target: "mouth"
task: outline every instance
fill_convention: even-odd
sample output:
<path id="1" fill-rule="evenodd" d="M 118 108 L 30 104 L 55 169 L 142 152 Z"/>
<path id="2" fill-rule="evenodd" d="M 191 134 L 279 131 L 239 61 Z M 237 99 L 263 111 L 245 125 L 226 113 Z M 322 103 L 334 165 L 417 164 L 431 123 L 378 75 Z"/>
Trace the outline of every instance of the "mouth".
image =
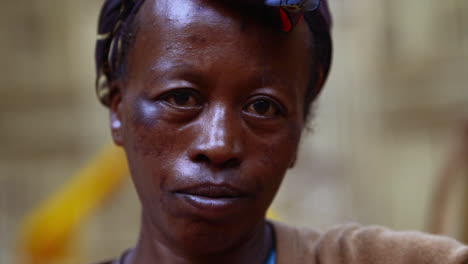
<path id="1" fill-rule="evenodd" d="M 246 192 L 234 187 L 227 185 L 205 184 L 194 186 L 175 191 L 176 194 L 182 194 L 203 197 L 215 199 L 232 198 L 236 198 L 246 196 Z"/>
<path id="2" fill-rule="evenodd" d="M 217 218 L 239 209 L 239 207 L 243 205 L 249 197 L 248 193 L 238 188 L 233 187 L 229 185 L 205 184 L 195 186 L 178 190 L 173 192 L 174 195 L 193 211 L 208 218 Z"/>

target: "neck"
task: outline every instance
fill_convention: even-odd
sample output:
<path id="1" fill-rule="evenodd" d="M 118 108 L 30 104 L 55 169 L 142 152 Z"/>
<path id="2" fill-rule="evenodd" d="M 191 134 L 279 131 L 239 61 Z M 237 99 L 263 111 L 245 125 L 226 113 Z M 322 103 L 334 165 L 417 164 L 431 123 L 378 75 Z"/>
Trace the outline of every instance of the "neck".
<path id="1" fill-rule="evenodd" d="M 129 255 L 125 264 L 137 264 L 156 263 L 195 264 L 202 263 L 206 264 L 215 263 L 244 263 L 263 264 L 273 244 L 273 231 L 269 224 L 264 220 L 255 227 L 254 231 L 240 242 L 216 252 L 212 252 L 205 254 L 199 250 L 195 254 L 189 253 L 185 250 L 179 247 L 180 243 L 170 243 L 165 239 L 160 231 L 143 214 L 143 219 L 141 227 L 139 240 L 137 246 Z M 217 248 L 217 244 L 211 248 Z M 208 244 L 205 248 L 210 248 Z"/>

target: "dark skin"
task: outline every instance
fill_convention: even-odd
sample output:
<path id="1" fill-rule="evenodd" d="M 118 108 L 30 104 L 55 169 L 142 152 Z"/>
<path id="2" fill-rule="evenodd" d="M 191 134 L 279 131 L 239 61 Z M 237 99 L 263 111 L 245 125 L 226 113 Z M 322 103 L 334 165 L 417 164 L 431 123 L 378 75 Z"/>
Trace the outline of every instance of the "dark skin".
<path id="1" fill-rule="evenodd" d="M 126 263 L 263 263 L 272 245 L 272 231 L 264 217 L 288 169 L 293 166 L 304 124 L 304 98 L 309 78 L 310 34 L 306 24 L 302 23 L 291 33 L 286 34 L 254 20 L 245 18 L 235 10 L 214 2 L 190 0 L 147 0 L 136 17 L 137 30 L 136 38 L 128 55 L 128 65 L 125 77 L 112 83 L 117 92 L 111 102 L 111 128 L 115 143 L 124 147 L 135 187 L 142 205 L 142 225 L 138 244 Z"/>

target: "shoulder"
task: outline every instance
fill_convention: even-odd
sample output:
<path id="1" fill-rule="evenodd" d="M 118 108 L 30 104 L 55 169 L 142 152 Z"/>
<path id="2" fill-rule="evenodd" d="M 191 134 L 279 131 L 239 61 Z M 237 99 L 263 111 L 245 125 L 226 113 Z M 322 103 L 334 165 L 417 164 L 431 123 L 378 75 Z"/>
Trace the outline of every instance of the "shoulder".
<path id="1" fill-rule="evenodd" d="M 457 241 L 447 237 L 437 236 L 413 231 L 399 232 L 378 226 L 362 226 L 355 224 L 338 226 L 323 234 L 319 248 L 325 253 L 339 253 L 340 256 L 350 258 L 359 263 L 365 262 L 371 260 L 375 263 L 442 263 L 453 264 L 458 263 L 468 264 L 468 248 Z"/>
<path id="2" fill-rule="evenodd" d="M 458 264 L 468 264 L 468 247 L 455 240 L 445 237 L 431 235 L 418 232 L 398 232 L 379 226 L 363 226 L 356 224 L 349 224 L 337 226 L 325 232 L 318 232 L 313 230 L 290 227 L 282 224 L 274 223 L 278 238 L 278 256 L 283 252 L 287 259 L 299 255 L 304 256 L 305 263 L 347 263 L 351 264 L 366 263 L 385 264 L 389 263 L 414 264 L 420 263 L 429 264 L 435 263 Z"/>

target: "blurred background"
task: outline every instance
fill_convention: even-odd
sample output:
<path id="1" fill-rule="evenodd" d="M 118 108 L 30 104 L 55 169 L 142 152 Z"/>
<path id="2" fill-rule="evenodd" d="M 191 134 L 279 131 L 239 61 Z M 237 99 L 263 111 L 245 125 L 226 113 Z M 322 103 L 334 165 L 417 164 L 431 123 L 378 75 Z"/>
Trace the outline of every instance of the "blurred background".
<path id="1" fill-rule="evenodd" d="M 334 18 L 335 59 L 330 78 L 318 103 L 317 114 L 303 140 L 299 161 L 294 169 L 288 174 L 272 208 L 283 222 L 324 230 L 338 223 L 352 222 L 383 225 L 400 230 L 438 231 L 468 242 L 468 155 L 458 161 L 451 153 L 457 145 L 457 129 L 462 121 L 468 119 L 468 0 L 353 0 L 330 0 Z M 2 1 L 0 21 L 0 263 L 14 263 L 19 251 L 18 242 L 21 224 L 31 211 L 65 184 L 105 146 L 111 143 L 106 109 L 99 104 L 94 91 L 94 69 L 93 55 L 97 17 L 102 0 L 24 0 Z M 80 226 L 73 243 L 73 254 L 58 263 L 88 263 L 117 256 L 124 250 L 134 245 L 139 226 L 139 205 L 129 179 Z M 435 199 L 438 192 L 446 193 L 447 206 L 443 211 Z M 433 217 L 443 218 L 442 226 L 434 227 Z M 441 183 L 454 186 L 441 191 Z M 442 175 L 451 175 L 441 180 Z"/>

